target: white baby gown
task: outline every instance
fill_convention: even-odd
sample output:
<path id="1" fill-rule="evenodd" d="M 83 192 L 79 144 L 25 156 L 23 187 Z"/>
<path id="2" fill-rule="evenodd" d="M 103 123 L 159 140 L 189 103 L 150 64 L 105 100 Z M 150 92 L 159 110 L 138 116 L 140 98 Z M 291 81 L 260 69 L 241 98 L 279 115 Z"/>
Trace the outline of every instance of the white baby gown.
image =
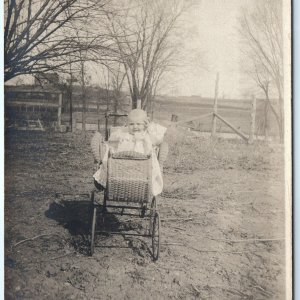
<path id="1" fill-rule="evenodd" d="M 133 135 L 129 133 L 127 127 L 122 127 L 112 133 L 108 142 L 106 145 L 106 150 L 103 158 L 100 167 L 93 176 L 95 180 L 105 188 L 107 179 L 107 164 L 109 148 L 113 152 L 129 151 L 133 151 L 138 152 L 144 154 L 149 154 L 149 150 L 145 149 L 144 143 L 141 141 L 136 141 Z M 163 188 L 163 180 L 161 171 L 157 157 L 157 148 L 162 141 L 165 133 L 167 129 L 159 124 L 154 123 L 150 123 L 145 133 L 145 139 L 148 143 L 152 145 L 151 149 L 152 163 L 152 192 L 154 196 L 158 195 L 162 192 Z"/>

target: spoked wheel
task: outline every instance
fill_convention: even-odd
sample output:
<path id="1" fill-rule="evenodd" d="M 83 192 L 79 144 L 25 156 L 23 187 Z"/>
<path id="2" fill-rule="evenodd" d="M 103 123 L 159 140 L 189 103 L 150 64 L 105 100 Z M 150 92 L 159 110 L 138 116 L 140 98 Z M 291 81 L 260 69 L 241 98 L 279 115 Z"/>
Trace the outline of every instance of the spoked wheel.
<path id="1" fill-rule="evenodd" d="M 91 257 L 94 253 L 95 237 L 96 220 L 97 216 L 97 208 L 98 207 L 94 206 L 93 210 L 91 226 L 91 238 L 90 251 Z"/>
<path id="2" fill-rule="evenodd" d="M 153 218 L 157 208 L 156 199 L 157 198 L 153 197 L 151 202 L 149 216 L 149 234 L 152 235 L 152 234 L 153 226 L 152 228 L 153 222 Z"/>
<path id="3" fill-rule="evenodd" d="M 156 211 L 153 218 L 152 229 L 152 252 L 153 260 L 155 261 L 159 258 L 160 248 L 160 219 L 158 211 L 157 213 Z"/>
<path id="4" fill-rule="evenodd" d="M 91 194 L 91 209 L 90 222 L 91 226 L 90 233 L 90 255 L 92 256 L 94 252 L 95 236 L 96 220 L 97 212 L 97 208 L 94 201 L 95 194 L 94 191 Z"/>

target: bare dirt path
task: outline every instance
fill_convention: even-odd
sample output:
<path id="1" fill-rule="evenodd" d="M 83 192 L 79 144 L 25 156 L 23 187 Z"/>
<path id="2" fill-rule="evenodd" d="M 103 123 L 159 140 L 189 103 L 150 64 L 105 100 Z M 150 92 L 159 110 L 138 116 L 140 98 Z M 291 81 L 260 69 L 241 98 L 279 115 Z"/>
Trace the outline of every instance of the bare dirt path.
<path id="1" fill-rule="evenodd" d="M 217 141 L 214 146 L 202 139 L 191 139 L 172 144 L 169 159 L 165 168 L 165 191 L 159 199 L 158 207 L 162 220 L 162 239 L 161 254 L 158 262 L 152 262 L 148 248 L 150 241 L 133 238 L 113 237 L 102 237 L 93 257 L 87 256 L 88 242 L 87 235 L 89 227 L 88 220 L 89 202 L 88 193 L 92 188 L 92 159 L 89 149 L 89 138 L 85 139 L 78 135 L 51 133 L 23 132 L 10 132 L 6 137 L 6 188 L 5 211 L 6 251 L 5 263 L 6 281 L 6 299 L 284 299 L 284 198 L 282 182 L 282 152 L 280 148 L 273 149 L 262 145 L 251 148 L 241 143 Z M 143 227 L 142 220 L 132 221 L 124 218 L 118 219 L 111 218 L 111 226 L 127 226 L 130 230 Z"/>

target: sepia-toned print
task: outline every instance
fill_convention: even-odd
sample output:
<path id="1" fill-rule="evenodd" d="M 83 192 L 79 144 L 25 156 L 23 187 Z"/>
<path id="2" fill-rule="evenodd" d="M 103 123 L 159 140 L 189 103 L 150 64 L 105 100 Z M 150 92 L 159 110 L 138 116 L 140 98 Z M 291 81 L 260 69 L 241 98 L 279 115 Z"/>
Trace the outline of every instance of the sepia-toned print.
<path id="1" fill-rule="evenodd" d="M 292 299 L 291 213 L 291 3 L 285 0 L 121 0 L 4 0 L 5 204 L 5 299 Z"/>

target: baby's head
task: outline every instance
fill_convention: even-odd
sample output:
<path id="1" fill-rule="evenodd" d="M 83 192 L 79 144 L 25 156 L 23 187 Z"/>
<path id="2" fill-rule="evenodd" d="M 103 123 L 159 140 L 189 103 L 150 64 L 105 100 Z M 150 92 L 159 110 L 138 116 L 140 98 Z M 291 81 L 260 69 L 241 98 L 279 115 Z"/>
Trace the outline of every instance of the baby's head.
<path id="1" fill-rule="evenodd" d="M 128 129 L 129 133 L 133 134 L 139 132 L 143 132 L 145 131 L 147 127 L 148 121 L 147 115 L 145 111 L 141 109 L 133 109 L 128 115 Z"/>

